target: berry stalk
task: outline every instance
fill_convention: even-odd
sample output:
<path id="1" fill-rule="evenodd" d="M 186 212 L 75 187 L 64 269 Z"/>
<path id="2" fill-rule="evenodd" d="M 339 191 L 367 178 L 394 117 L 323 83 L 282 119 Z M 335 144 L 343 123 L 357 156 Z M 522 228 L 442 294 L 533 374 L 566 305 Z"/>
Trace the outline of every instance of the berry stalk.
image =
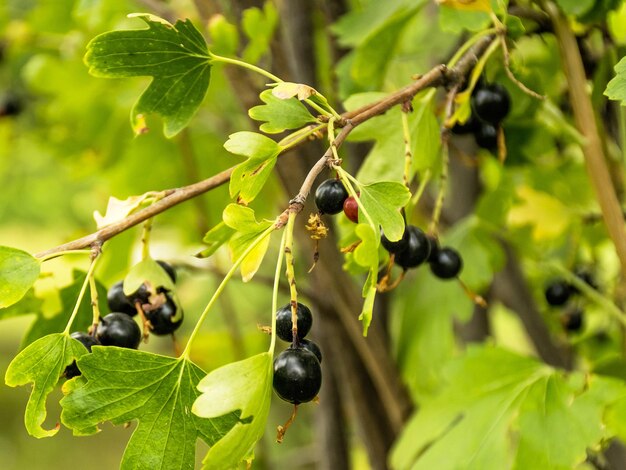
<path id="1" fill-rule="evenodd" d="M 90 282 L 90 279 L 93 278 L 94 272 L 100 252 L 98 251 L 92 253 L 92 258 L 91 263 L 87 272 L 86 277 L 81 288 L 75 305 L 71 315 L 65 328 L 62 334 L 69 335 L 71 327 L 75 319 L 78 312 L 87 288 Z"/>
<path id="2" fill-rule="evenodd" d="M 278 253 L 277 262 L 274 279 L 272 295 L 272 309 L 271 332 L 271 340 L 269 349 L 269 353 L 273 355 L 275 348 L 277 334 L 276 333 L 276 314 L 278 307 L 278 294 L 280 283 L 280 277 L 282 268 L 284 253 L 285 255 L 286 239 L 287 231 L 285 231 L 282 236 Z"/>
<path id="3" fill-rule="evenodd" d="M 292 318 L 292 328 L 293 342 L 294 346 L 298 344 L 297 314 L 297 309 L 298 305 L 297 300 L 297 292 L 295 275 L 293 249 L 294 231 L 294 224 L 297 213 L 290 210 L 288 218 L 285 235 L 285 241 L 284 250 L 286 266 L 286 272 L 290 293 L 290 302 Z"/>

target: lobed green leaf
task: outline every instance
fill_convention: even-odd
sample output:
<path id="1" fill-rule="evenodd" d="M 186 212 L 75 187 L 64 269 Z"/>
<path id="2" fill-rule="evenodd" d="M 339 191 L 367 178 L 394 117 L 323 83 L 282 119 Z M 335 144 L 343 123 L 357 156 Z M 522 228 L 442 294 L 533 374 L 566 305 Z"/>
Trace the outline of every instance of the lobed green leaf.
<path id="1" fill-rule="evenodd" d="M 265 90 L 260 94 L 260 98 L 266 104 L 256 106 L 250 109 L 248 113 L 251 118 L 260 121 L 265 121 L 260 127 L 260 130 L 267 133 L 279 133 L 289 129 L 295 129 L 300 128 L 310 123 L 316 122 L 316 120 L 302 103 L 295 98 L 281 99 L 275 96 L 272 90 Z"/>
<path id="2" fill-rule="evenodd" d="M 147 14 L 134 14 L 148 25 L 148 29 L 107 32 L 96 37 L 88 44 L 84 60 L 93 76 L 109 78 L 144 76 L 154 77 L 152 81 L 136 103 L 131 113 L 131 121 L 136 132 L 140 133 L 146 130 L 144 122 L 146 114 L 156 113 L 162 116 L 164 123 L 164 132 L 167 137 L 172 137 L 186 127 L 203 100 L 209 85 L 211 64 L 206 42 L 200 33 L 188 19 L 184 21 L 180 20 L 173 25 L 161 18 Z"/>
<path id="3" fill-rule="evenodd" d="M 21 299 L 32 286 L 38 278 L 40 271 L 40 262 L 30 254 L 22 250 L 5 246 L 0 246 L 0 308 L 4 308 L 16 303 Z"/>
<path id="4" fill-rule="evenodd" d="M 622 106 L 626 106 L 626 57 L 623 57 L 615 67 L 616 76 L 611 80 L 608 83 L 604 94 L 612 100 L 620 101 Z"/>
<path id="5" fill-rule="evenodd" d="M 196 440 L 200 438 L 212 446 L 240 421 L 235 413 L 229 413 L 209 419 L 202 419 L 191 413 L 191 407 L 200 394 L 196 387 L 205 373 L 189 360 L 172 358 L 135 350 L 118 348 L 113 346 L 103 347 L 95 346 L 91 354 L 86 354 L 78 362 L 82 376 L 66 383 L 63 389 L 66 396 L 61 400 L 63 424 L 71 428 L 75 435 L 94 434 L 101 422 L 110 421 L 114 424 L 122 424 L 138 419 L 138 424 L 126 448 L 121 465 L 121 469 L 144 469 L 165 468 L 173 470 L 194 468 Z"/>
<path id="6" fill-rule="evenodd" d="M 193 413 L 203 418 L 214 418 L 230 412 L 239 412 L 240 420 L 220 441 L 213 445 L 203 461 L 204 469 L 213 469 L 218 470 L 235 467 L 243 460 L 250 460 L 255 445 L 264 433 L 271 400 L 272 386 L 272 354 L 262 353 L 241 361 L 229 364 L 210 372 L 198 385 L 198 389 L 203 392 L 196 400 L 192 408 Z"/>
<path id="7" fill-rule="evenodd" d="M 396 241 L 401 239 L 404 232 L 404 220 L 399 210 L 407 204 L 411 196 L 410 191 L 403 184 L 395 182 L 378 182 L 373 184 L 359 186 L 360 194 L 360 200 L 366 210 L 370 216 L 376 227 L 380 226 L 388 239 L 392 241 Z"/>
<path id="8" fill-rule="evenodd" d="M 67 334 L 57 333 L 40 338 L 19 353 L 10 363 L 5 376 L 5 383 L 12 387 L 33 383 L 33 387 L 26 407 L 24 420 L 26 428 L 29 434 L 38 438 L 54 436 L 59 430 L 58 424 L 55 428 L 47 430 L 42 427 L 47 415 L 46 406 L 47 396 L 51 393 L 65 369 L 74 360 L 87 353 L 87 349 L 79 342 L 70 338 Z"/>

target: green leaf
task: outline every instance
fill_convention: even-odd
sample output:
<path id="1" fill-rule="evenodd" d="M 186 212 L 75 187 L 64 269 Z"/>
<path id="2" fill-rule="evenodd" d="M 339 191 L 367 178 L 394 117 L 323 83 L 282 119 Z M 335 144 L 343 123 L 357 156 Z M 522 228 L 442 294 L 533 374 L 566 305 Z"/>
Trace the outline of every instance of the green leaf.
<path id="1" fill-rule="evenodd" d="M 271 90 L 265 90 L 260 95 L 261 100 L 266 104 L 256 106 L 250 109 L 248 113 L 251 118 L 260 121 L 266 121 L 260 126 L 260 130 L 267 133 L 279 133 L 289 129 L 296 129 L 317 121 L 300 101 L 295 98 L 281 99 L 275 96 Z"/>
<path id="2" fill-rule="evenodd" d="M 524 469 L 529 468 L 570 469 L 585 461 L 587 449 L 599 445 L 604 436 L 602 421 L 603 410 L 625 392 L 622 384 L 613 380 L 593 378 L 589 380 L 581 373 L 566 375 L 534 359 L 526 358 L 504 350 L 487 346 L 470 347 L 466 355 L 451 363 L 447 369 L 448 384 L 440 395 L 422 403 L 421 409 L 411 418 L 392 452 L 391 461 L 392 467 L 398 469 L 450 469 L 465 468 L 498 469 L 507 468 Z M 562 429 L 567 429 L 567 435 L 563 435 Z"/>
<path id="3" fill-rule="evenodd" d="M 5 381 L 8 386 L 14 387 L 34 383 L 26 408 L 24 422 L 29 435 L 39 438 L 54 436 L 59 430 L 58 424 L 54 429 L 47 430 L 41 427 L 46 417 L 46 399 L 55 386 L 66 367 L 75 359 L 87 353 L 86 348 L 79 342 L 62 333 L 55 333 L 39 339 L 20 352 L 11 362 L 6 372 Z"/>
<path id="4" fill-rule="evenodd" d="M 228 226 L 222 221 L 206 233 L 202 241 L 209 246 L 196 255 L 196 257 L 203 258 L 209 257 L 216 252 L 218 248 L 227 242 L 235 232 L 235 230 Z"/>
<path id="5" fill-rule="evenodd" d="M 136 132 L 140 133 L 146 130 L 144 122 L 146 114 L 156 113 L 162 116 L 164 123 L 164 134 L 168 137 L 172 137 L 185 128 L 198 109 L 205 95 L 209 85 L 211 64 L 206 44 L 203 37 L 188 19 L 184 21 L 178 20 L 174 26 L 162 18 L 147 14 L 133 14 L 148 25 L 148 29 L 107 32 L 96 37 L 87 45 L 87 52 L 84 59 L 90 73 L 95 76 L 109 78 L 144 76 L 154 77 L 152 81 L 136 103 L 131 113 L 131 121 Z"/>
<path id="6" fill-rule="evenodd" d="M 234 154 L 244 156 L 248 159 L 236 167 L 231 176 L 229 189 L 231 198 L 238 195 L 238 201 L 248 205 L 260 192 L 270 175 L 278 156 L 282 149 L 275 141 L 261 134 L 243 131 L 229 135 L 229 139 L 224 145 L 225 149 Z"/>
<path id="7" fill-rule="evenodd" d="M 211 49 L 213 53 L 228 56 L 234 56 L 237 52 L 239 44 L 239 37 L 237 27 L 231 23 L 221 14 L 214 14 L 209 21 L 208 28 L 209 33 L 212 40 Z"/>
<path id="8" fill-rule="evenodd" d="M 158 287 L 163 287 L 170 291 L 174 289 L 174 283 L 162 266 L 149 256 L 133 266 L 129 271 L 124 279 L 123 288 L 125 294 L 129 295 L 135 292 L 145 283 L 150 285 L 153 292 Z"/>
<path id="9" fill-rule="evenodd" d="M 379 252 L 378 248 L 380 240 L 379 235 L 369 224 L 360 223 L 356 226 L 355 231 L 356 235 L 361 239 L 361 242 L 354 251 L 353 257 L 355 262 L 368 269 L 368 276 L 363 286 L 362 295 L 365 299 L 359 318 L 362 322 L 363 326 L 363 335 L 367 336 L 368 329 L 372 321 L 374 300 L 376 294 L 377 276 L 379 261 Z"/>
<path id="10" fill-rule="evenodd" d="M 615 67 L 616 76 L 608 83 L 604 94 L 611 99 L 617 101 L 621 101 L 621 106 L 626 106 L 626 57 L 623 57 Z"/>
<path id="11" fill-rule="evenodd" d="M 204 468 L 217 470 L 235 467 L 244 459 L 249 460 L 253 453 L 255 445 L 264 433 L 271 400 L 272 384 L 272 356 L 268 353 L 262 353 L 241 361 L 229 364 L 213 371 L 200 381 L 198 388 L 203 393 L 196 400 L 192 408 L 193 413 L 203 418 L 215 418 L 231 412 L 238 412 L 240 420 L 221 440 L 211 447 L 203 462 Z"/>
<path id="12" fill-rule="evenodd" d="M 8 307 L 0 308 L 0 320 L 6 319 L 29 314 L 36 314 L 40 312 L 43 300 L 34 295 L 34 291 L 31 287 L 26 293 L 18 302 Z"/>
<path id="13" fill-rule="evenodd" d="M 40 262 L 30 254 L 22 250 L 5 246 L 0 246 L 0 308 L 4 308 L 16 303 L 24 296 L 38 278 L 40 271 Z"/>
<path id="14" fill-rule="evenodd" d="M 243 60 L 249 63 L 257 63 L 268 50 L 278 21 L 278 14 L 275 6 L 270 2 L 266 2 L 264 6 L 263 10 L 255 7 L 249 8 L 243 11 L 241 24 L 242 28 L 249 40 L 242 55 Z"/>
<path id="15" fill-rule="evenodd" d="M 223 218 L 225 224 L 237 232 L 230 240 L 229 245 L 232 262 L 236 261 L 255 240 L 268 228 L 272 225 L 273 221 L 265 221 L 257 222 L 254 212 L 251 208 L 235 204 L 230 204 L 224 209 Z M 250 280 L 258 270 L 267 251 L 271 237 L 269 235 L 246 256 L 241 264 L 240 269 L 243 281 L 246 282 Z"/>
<path id="16" fill-rule="evenodd" d="M 389 240 L 394 241 L 400 240 L 404 232 L 404 220 L 399 210 L 407 204 L 411 196 L 410 191 L 403 184 L 395 182 L 379 182 L 366 185 L 359 185 L 360 201 L 376 226 L 381 226 L 385 235 Z"/>
<path id="17" fill-rule="evenodd" d="M 557 0 L 556 2 L 563 11 L 565 13 L 569 15 L 576 16 L 583 14 L 589 10 L 594 6 L 594 0 Z"/>
<path id="18" fill-rule="evenodd" d="M 98 430 L 97 425 L 108 420 L 117 425 L 138 419 L 138 424 L 126 448 L 121 465 L 121 469 L 194 469 L 196 440 L 200 438 L 211 446 L 220 439 L 239 421 L 235 412 L 211 419 L 200 419 L 189 411 L 199 395 L 196 386 L 205 374 L 200 368 L 186 359 L 166 357 L 146 352 L 109 346 L 101 347 L 95 346 L 91 354 L 87 354 L 77 361 L 83 376 L 65 383 L 63 390 L 66 395 L 61 401 L 63 424 L 71 428 L 75 435 L 93 434 Z"/>
<path id="19" fill-rule="evenodd" d="M 406 26 L 415 13 L 416 8 L 400 9 L 385 22 L 381 27 L 368 37 L 362 45 L 356 49 L 350 72 L 351 78 L 365 89 L 380 89 L 386 72 L 388 63 L 392 59 L 394 50 Z"/>

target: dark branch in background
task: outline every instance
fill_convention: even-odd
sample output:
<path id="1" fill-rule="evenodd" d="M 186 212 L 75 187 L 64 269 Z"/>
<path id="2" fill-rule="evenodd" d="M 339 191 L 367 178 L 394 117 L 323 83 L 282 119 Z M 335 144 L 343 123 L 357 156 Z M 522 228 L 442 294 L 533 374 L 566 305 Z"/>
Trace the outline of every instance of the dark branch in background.
<path id="1" fill-rule="evenodd" d="M 382 114 L 397 105 L 410 100 L 419 92 L 429 87 L 448 86 L 465 82 L 465 78 L 478 59 L 493 40 L 493 36 L 486 36 L 476 43 L 462 58 L 455 67 L 449 69 L 444 65 L 436 66 L 413 83 L 372 104 L 348 113 L 344 113 L 342 117 L 349 120 L 348 131 L 340 133 L 335 141 L 338 147 L 345 139 L 350 129 L 372 118 Z M 102 243 L 122 232 L 181 203 L 207 192 L 227 182 L 234 168 L 234 166 L 202 181 L 180 188 L 165 190 L 166 196 L 154 204 L 131 215 L 118 222 L 109 225 L 89 235 L 44 251 L 36 254 L 37 258 L 62 251 L 87 248 L 96 242 Z M 302 186 L 298 196 L 306 198 L 310 190 L 314 178 L 306 178 L 306 185 Z M 328 152 L 320 160 L 320 165 L 315 167 L 313 176 L 317 176 L 324 168 Z"/>

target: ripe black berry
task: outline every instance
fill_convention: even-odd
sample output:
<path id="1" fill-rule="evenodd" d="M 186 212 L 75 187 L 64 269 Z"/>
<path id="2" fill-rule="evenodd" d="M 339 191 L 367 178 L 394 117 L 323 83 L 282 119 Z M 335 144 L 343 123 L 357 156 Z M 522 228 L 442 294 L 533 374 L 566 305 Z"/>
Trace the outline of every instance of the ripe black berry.
<path id="1" fill-rule="evenodd" d="M 488 123 L 481 123 L 477 130 L 475 131 L 474 135 L 476 143 L 479 147 L 489 150 L 495 150 L 497 147 L 497 136 L 498 132 L 496 127 Z"/>
<path id="2" fill-rule="evenodd" d="M 168 294 L 164 294 L 166 299 L 165 303 L 156 309 L 146 310 L 145 315 L 152 325 L 150 332 L 156 335 L 167 335 L 172 333 L 179 328 L 183 320 L 182 309 L 177 318 L 174 319 L 177 313 L 177 306 L 173 299 Z"/>
<path id="3" fill-rule="evenodd" d="M 11 94 L 4 97 L 0 103 L 0 117 L 7 116 L 15 116 L 21 113 L 23 109 L 23 104 L 21 100 L 16 96 Z"/>
<path id="4" fill-rule="evenodd" d="M 290 342 L 293 340 L 293 335 L 292 330 L 293 326 L 292 319 L 291 304 L 287 304 L 281 308 L 276 312 L 276 332 L 278 337 L 285 341 Z M 313 319 L 310 309 L 306 306 L 298 302 L 297 305 L 297 319 L 298 339 L 301 340 L 307 335 L 311 328 Z"/>
<path id="5" fill-rule="evenodd" d="M 461 124 L 457 122 L 452 128 L 451 131 L 453 134 L 460 135 L 468 134 L 476 132 L 476 131 L 480 125 L 480 121 L 472 114 L 465 123 Z"/>
<path id="6" fill-rule="evenodd" d="M 497 125 L 508 115 L 510 108 L 510 97 L 507 91 L 502 85 L 496 84 L 490 84 L 474 91 L 471 100 L 471 104 L 473 112 L 479 119 L 493 125 Z"/>
<path id="7" fill-rule="evenodd" d="M 298 404 L 310 401 L 317 396 L 321 386 L 322 376 L 320 363 L 314 354 L 308 350 L 303 348 L 292 348 L 290 347 L 277 356 L 274 362 L 274 369 L 273 386 L 275 391 L 280 398 L 292 404 Z"/>
<path id="8" fill-rule="evenodd" d="M 562 280 L 555 280 L 550 283 L 546 288 L 545 293 L 545 297 L 548 304 L 554 306 L 559 306 L 563 305 L 567 302 L 570 297 L 572 293 L 572 287 L 566 282 Z"/>
<path id="9" fill-rule="evenodd" d="M 427 235 L 428 243 L 429 241 L 430 250 L 428 258 L 425 260 L 429 263 L 436 259 L 438 253 L 440 248 L 439 245 L 438 239 L 436 236 L 432 235 Z"/>
<path id="10" fill-rule="evenodd" d="M 443 247 L 439 249 L 434 260 L 429 263 L 432 273 L 437 277 L 441 279 L 448 279 L 456 277 L 460 272 L 462 268 L 462 259 L 459 253 L 455 250 L 449 247 Z"/>
<path id="11" fill-rule="evenodd" d="M 564 329 L 568 332 L 573 332 L 580 331 L 583 325 L 584 312 L 583 312 L 582 308 L 577 307 L 563 313 L 560 318 L 561 323 Z"/>
<path id="12" fill-rule="evenodd" d="M 74 339 L 79 341 L 90 353 L 93 345 L 100 345 L 100 342 L 94 337 L 84 332 L 73 332 L 70 336 Z M 81 375 L 81 372 L 78 367 L 75 360 L 73 363 L 67 366 L 64 372 L 65 377 L 68 379 Z"/>
<path id="13" fill-rule="evenodd" d="M 348 219 L 355 223 L 358 223 L 358 205 L 354 197 L 350 196 L 346 198 L 343 204 L 343 210 Z"/>
<path id="14" fill-rule="evenodd" d="M 123 290 L 123 281 L 119 281 L 111 286 L 107 293 L 107 300 L 108 306 L 111 312 L 121 312 L 131 316 L 137 315 L 137 311 L 135 307 L 124 293 Z"/>
<path id="15" fill-rule="evenodd" d="M 394 241 L 389 241 L 385 235 L 381 231 L 381 243 L 384 248 L 390 253 L 398 253 L 405 250 L 409 247 L 410 239 L 410 232 L 405 228 L 404 232 L 400 240 Z"/>
<path id="16" fill-rule="evenodd" d="M 175 269 L 168 263 L 164 261 L 160 260 L 156 260 L 156 261 L 166 272 L 172 281 L 172 282 L 176 283 L 177 277 L 177 275 Z"/>
<path id="17" fill-rule="evenodd" d="M 319 211 L 324 214 L 336 214 L 342 211 L 344 202 L 348 195 L 348 193 L 341 181 L 336 179 L 328 179 L 320 184 L 317 188 L 315 194 L 315 202 Z"/>
<path id="18" fill-rule="evenodd" d="M 320 349 L 318 345 L 312 341 L 305 339 L 303 339 L 299 341 L 299 346 L 313 353 L 321 364 L 322 361 L 322 354 Z"/>
<path id="19" fill-rule="evenodd" d="M 96 331 L 96 337 L 102 345 L 109 346 L 117 346 L 127 348 L 136 349 L 139 345 L 142 336 L 141 331 L 138 325 L 131 317 L 126 314 L 118 312 L 114 312 L 107 315 L 101 319 Z"/>
<path id="20" fill-rule="evenodd" d="M 422 230 L 415 226 L 410 225 L 405 230 L 409 232 L 409 241 L 407 249 L 400 252 L 395 255 L 395 263 L 405 269 L 416 267 L 424 262 L 428 258 L 430 251 L 430 244 L 425 234 Z"/>

